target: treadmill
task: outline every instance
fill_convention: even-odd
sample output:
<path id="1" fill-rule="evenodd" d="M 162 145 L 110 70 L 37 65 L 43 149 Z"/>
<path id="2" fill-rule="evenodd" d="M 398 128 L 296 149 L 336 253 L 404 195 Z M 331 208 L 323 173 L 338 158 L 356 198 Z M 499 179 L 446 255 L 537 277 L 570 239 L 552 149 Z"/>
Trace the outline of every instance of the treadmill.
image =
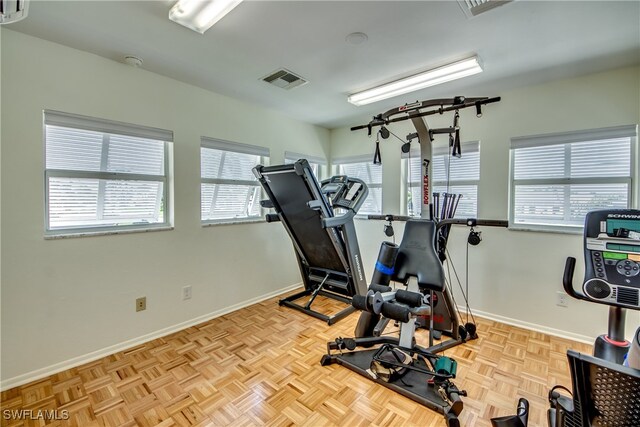
<path id="1" fill-rule="evenodd" d="M 279 304 L 298 310 L 327 322 L 329 326 L 357 310 L 351 304 L 352 296 L 366 294 L 367 284 L 364 272 L 353 219 L 368 195 L 368 188 L 362 180 L 339 175 L 318 183 L 307 160 L 301 159 L 292 164 L 272 166 L 257 166 L 252 170 L 269 198 L 260 203 L 265 208 L 273 208 L 276 212 L 266 215 L 267 222 L 280 221 L 292 240 L 305 289 L 279 301 Z M 346 307 L 337 313 L 330 315 L 314 310 L 312 306 L 318 294 L 345 303 Z"/>

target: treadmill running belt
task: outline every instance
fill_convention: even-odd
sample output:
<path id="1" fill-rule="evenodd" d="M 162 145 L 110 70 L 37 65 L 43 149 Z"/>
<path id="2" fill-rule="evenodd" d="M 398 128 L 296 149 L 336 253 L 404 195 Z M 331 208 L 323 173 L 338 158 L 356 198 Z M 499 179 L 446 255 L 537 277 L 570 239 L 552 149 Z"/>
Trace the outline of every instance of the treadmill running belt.
<path id="1" fill-rule="evenodd" d="M 276 197 L 293 235 L 297 237 L 297 242 L 303 253 L 300 255 L 313 267 L 324 268 L 346 273 L 345 267 L 339 257 L 336 249 L 326 230 L 322 228 L 320 212 L 313 210 L 306 204 L 314 199 L 303 179 L 292 170 L 288 172 L 267 173 L 270 189 Z"/>

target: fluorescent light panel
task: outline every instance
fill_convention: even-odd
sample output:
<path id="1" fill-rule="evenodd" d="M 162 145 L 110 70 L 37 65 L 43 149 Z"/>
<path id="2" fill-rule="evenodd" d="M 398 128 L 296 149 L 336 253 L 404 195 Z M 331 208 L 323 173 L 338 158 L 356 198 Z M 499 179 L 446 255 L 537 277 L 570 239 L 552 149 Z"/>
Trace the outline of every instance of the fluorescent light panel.
<path id="1" fill-rule="evenodd" d="M 179 0 L 171 9 L 169 13 L 169 19 L 192 30 L 202 34 L 237 6 L 243 0 Z"/>
<path id="2" fill-rule="evenodd" d="M 422 89 L 482 72 L 478 57 L 474 57 L 453 63 L 405 78 L 350 95 L 347 101 L 357 106 L 364 105 Z"/>
<path id="3" fill-rule="evenodd" d="M 28 12 L 29 0 L 0 0 L 0 24 L 7 24 L 19 21 L 27 17 Z"/>

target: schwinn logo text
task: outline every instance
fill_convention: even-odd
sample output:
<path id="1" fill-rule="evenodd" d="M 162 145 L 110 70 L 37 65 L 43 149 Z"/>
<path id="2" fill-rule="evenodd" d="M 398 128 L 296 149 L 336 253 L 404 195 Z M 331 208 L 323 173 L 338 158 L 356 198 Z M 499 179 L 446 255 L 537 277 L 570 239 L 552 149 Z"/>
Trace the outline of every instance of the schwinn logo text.
<path id="1" fill-rule="evenodd" d="M 634 219 L 640 219 L 640 215 L 624 214 L 608 214 L 607 217 L 610 218 L 615 218 Z"/>

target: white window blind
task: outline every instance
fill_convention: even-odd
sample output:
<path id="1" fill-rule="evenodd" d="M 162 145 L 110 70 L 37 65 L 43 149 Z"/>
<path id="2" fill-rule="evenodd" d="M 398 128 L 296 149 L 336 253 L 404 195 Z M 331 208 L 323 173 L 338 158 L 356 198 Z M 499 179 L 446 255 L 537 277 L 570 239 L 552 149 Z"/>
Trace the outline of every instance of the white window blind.
<path id="1" fill-rule="evenodd" d="M 235 143 L 203 137 L 201 141 L 201 220 L 205 223 L 214 223 L 257 219 L 261 217 L 260 198 L 261 193 L 259 184 L 251 169 L 269 157 L 269 150 L 265 148 L 244 144 Z"/>
<path id="2" fill-rule="evenodd" d="M 45 132 L 45 156 L 46 232 L 51 235 L 88 232 L 151 228 L 169 225 L 169 209 L 167 184 L 169 143 L 173 140 L 173 132 L 163 130 L 46 110 L 44 114 Z"/>
<path id="3" fill-rule="evenodd" d="M 511 188 L 510 221 L 514 227 L 538 229 L 578 228 L 583 226 L 586 213 L 592 210 L 614 208 L 629 208 L 631 203 L 633 161 L 638 128 L 634 125 L 547 135 L 512 138 L 511 143 Z"/>
<path id="4" fill-rule="evenodd" d="M 377 165 L 372 163 L 371 158 L 356 157 L 352 158 L 335 159 L 333 163 L 338 165 L 339 174 L 345 175 L 363 180 L 368 187 L 368 195 L 358 213 L 359 215 L 382 214 L 382 165 Z"/>
<path id="5" fill-rule="evenodd" d="M 478 141 L 461 143 L 462 158 L 450 157 L 448 147 L 434 147 L 432 153 L 432 193 L 449 193 L 462 195 L 456 211 L 456 218 L 476 218 L 478 202 L 477 198 L 480 175 L 480 145 Z M 420 216 L 422 205 L 422 160 L 418 151 L 413 151 L 402 155 L 408 180 L 407 203 L 407 213 L 411 216 Z"/>
<path id="6" fill-rule="evenodd" d="M 285 151 L 285 164 L 291 164 L 300 159 L 306 159 L 311 167 L 314 174 L 319 181 L 321 180 L 321 166 L 326 168 L 327 164 L 326 159 L 318 156 L 311 156 L 293 152 Z"/>

